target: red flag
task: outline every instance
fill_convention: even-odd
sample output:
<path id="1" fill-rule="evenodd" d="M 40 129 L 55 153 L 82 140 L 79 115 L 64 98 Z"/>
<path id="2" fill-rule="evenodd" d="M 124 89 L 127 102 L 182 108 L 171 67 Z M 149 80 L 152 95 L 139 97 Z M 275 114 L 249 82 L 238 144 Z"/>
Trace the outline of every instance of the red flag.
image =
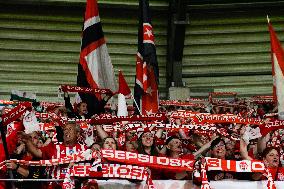
<path id="1" fill-rule="evenodd" d="M 271 56 L 272 66 L 273 86 L 273 96 L 276 103 L 277 101 L 278 109 L 278 115 L 279 115 L 283 115 L 284 113 L 284 65 L 284 52 L 281 45 L 280 41 L 279 41 L 275 32 L 271 24 L 269 23 L 268 23 L 270 35 L 271 45 Z M 279 116 L 279 120 L 280 119 L 282 118 Z"/>
<path id="2" fill-rule="evenodd" d="M 142 114 L 146 114 L 155 113 L 158 111 L 158 84 L 159 72 L 155 46 L 154 39 L 153 29 L 151 23 L 149 8 L 149 4 L 148 0 L 139 0 L 139 9 L 140 13 L 139 18 L 138 41 L 138 48 L 136 64 L 136 76 L 134 92 L 135 99 L 142 113 Z"/>
<path id="3" fill-rule="evenodd" d="M 131 94 L 131 91 L 125 79 L 124 78 L 123 73 L 122 75 L 122 71 L 119 71 L 119 88 L 118 93 L 122 94 L 127 97 L 128 96 Z"/>

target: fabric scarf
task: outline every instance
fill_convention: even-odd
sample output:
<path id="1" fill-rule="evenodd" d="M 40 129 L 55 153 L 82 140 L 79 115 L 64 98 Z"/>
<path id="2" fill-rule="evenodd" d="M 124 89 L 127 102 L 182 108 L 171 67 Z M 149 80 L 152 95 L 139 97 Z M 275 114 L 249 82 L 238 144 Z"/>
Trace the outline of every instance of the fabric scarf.
<path id="1" fill-rule="evenodd" d="M 160 113 L 156 113 L 156 114 L 145 115 L 141 115 L 123 116 L 114 116 L 107 114 L 99 116 L 97 116 L 91 119 L 90 124 L 107 124 L 116 122 L 127 121 L 154 121 L 158 120 L 161 121 L 165 121 L 168 119 L 165 114 Z"/>
<path id="2" fill-rule="evenodd" d="M 64 106 L 65 104 L 61 102 L 49 102 L 41 101 L 40 104 L 40 106 L 44 107 L 46 109 L 50 107 L 52 108 L 55 107 Z"/>
<path id="3" fill-rule="evenodd" d="M 164 169 L 172 170 L 177 171 L 193 171 L 193 168 L 195 160 L 176 158 L 161 157 L 145 155 L 146 154 L 139 154 L 131 152 L 115 150 L 101 150 L 102 154 L 102 157 L 108 160 L 108 161 L 112 161 L 130 164 L 132 164 L 149 167 L 151 168 Z"/>
<path id="4" fill-rule="evenodd" d="M 224 160 L 213 158 L 204 158 L 206 159 L 206 163 L 202 163 L 201 166 L 202 184 L 201 189 L 211 189 L 207 179 L 206 171 L 205 167 L 208 166 L 207 169 L 210 170 L 233 171 L 231 172 L 258 172 L 267 173 L 265 174 L 268 180 L 267 185 L 267 189 L 276 189 L 276 188 L 272 175 L 269 170 L 265 167 L 263 163 L 259 161 L 251 161 L 247 160 L 239 161 L 228 160 Z"/>
<path id="5" fill-rule="evenodd" d="M 211 189 L 210 185 L 208 181 L 206 170 L 206 162 L 202 162 L 204 163 L 201 163 L 201 178 L 202 180 L 201 189 Z"/>
<path id="6" fill-rule="evenodd" d="M 205 104 L 199 103 L 185 102 L 181 102 L 173 100 L 160 100 L 160 103 L 158 103 L 162 106 L 176 106 L 191 107 L 197 107 L 204 108 L 206 107 Z"/>
<path id="7" fill-rule="evenodd" d="M 155 189 L 154 183 L 153 182 L 151 178 L 150 170 L 148 169 L 149 168 L 132 165 L 110 164 L 96 164 L 91 166 L 90 164 L 86 164 L 82 165 L 75 165 L 69 168 L 66 174 L 63 184 L 63 188 L 66 189 L 73 189 L 75 186 L 73 176 L 80 177 L 84 177 L 105 178 L 116 178 L 129 179 L 145 181 L 148 186 L 148 189 Z"/>
<path id="8" fill-rule="evenodd" d="M 229 160 L 225 160 L 214 158 L 206 157 L 206 163 L 209 171 L 210 170 L 228 171 L 235 172 L 264 172 L 265 170 L 265 165 L 262 163 L 264 162 L 253 160 L 252 161 L 246 160 L 239 161 Z"/>
<path id="9" fill-rule="evenodd" d="M 105 160 L 130 164 L 139 165 L 153 168 L 164 169 L 168 169 L 176 171 L 192 171 L 195 160 L 176 158 L 161 157 L 145 155 L 146 154 L 139 154 L 131 152 L 115 150 L 102 150 L 99 152 L 91 152 L 90 150 L 86 150 L 86 151 L 78 153 L 73 154 L 62 158 L 47 160 L 31 161 L 11 159 L 14 162 L 22 165 L 39 166 L 52 166 L 57 165 L 66 164 L 91 160 L 93 159 L 98 160 L 98 156 Z M 1 161 L 0 165 L 1 167 L 6 163 Z"/>
<path id="10" fill-rule="evenodd" d="M 5 126 L 14 121 L 20 117 L 24 114 L 26 110 L 32 107 L 32 104 L 29 102 L 22 102 L 24 103 L 19 103 L 18 106 L 17 106 L 8 112 L 6 113 L 2 116 L 3 124 Z"/>
<path id="11" fill-rule="evenodd" d="M 272 118 L 267 118 L 265 122 L 265 124 L 259 126 L 261 134 L 263 135 L 261 136 L 264 136 L 270 132 L 271 131 L 280 129 L 284 129 L 284 120 L 280 120 Z"/>
<path id="12" fill-rule="evenodd" d="M 101 94 L 108 94 L 113 95 L 112 91 L 109 89 L 102 89 L 94 88 L 90 88 L 75 86 L 65 85 L 61 85 L 61 90 L 64 92 L 77 92 L 84 93 Z"/>
<path id="13" fill-rule="evenodd" d="M 276 189 L 276 187 L 274 181 L 272 177 L 272 175 L 269 170 L 269 169 L 266 168 L 265 170 L 266 176 L 268 180 L 267 185 L 267 189 Z"/>

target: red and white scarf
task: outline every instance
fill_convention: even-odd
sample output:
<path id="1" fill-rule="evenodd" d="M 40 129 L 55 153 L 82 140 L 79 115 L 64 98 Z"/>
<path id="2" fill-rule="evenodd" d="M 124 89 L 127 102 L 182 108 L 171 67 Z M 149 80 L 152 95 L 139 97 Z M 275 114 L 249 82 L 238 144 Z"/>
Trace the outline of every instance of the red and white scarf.
<path id="1" fill-rule="evenodd" d="M 103 115 L 97 116 L 91 119 L 90 124 L 107 124 L 115 122 L 130 121 L 165 121 L 168 119 L 165 114 L 160 113 L 156 113 L 156 114 L 145 115 L 141 115 L 123 116 L 113 116 L 109 114 L 105 114 Z"/>
<path id="2" fill-rule="evenodd" d="M 26 110 L 32 107 L 32 104 L 29 102 L 22 102 L 24 103 L 19 103 L 18 106 L 17 106 L 9 111 L 10 112 L 5 113 L 2 117 L 3 121 L 3 125 L 5 125 L 5 126 L 14 121 L 20 117 L 24 114 Z"/>
<path id="3" fill-rule="evenodd" d="M 75 86 L 65 85 L 61 85 L 61 90 L 64 92 L 77 92 L 84 93 L 101 94 L 109 94 L 113 95 L 112 91 L 109 89 L 105 89 L 91 88 Z"/>

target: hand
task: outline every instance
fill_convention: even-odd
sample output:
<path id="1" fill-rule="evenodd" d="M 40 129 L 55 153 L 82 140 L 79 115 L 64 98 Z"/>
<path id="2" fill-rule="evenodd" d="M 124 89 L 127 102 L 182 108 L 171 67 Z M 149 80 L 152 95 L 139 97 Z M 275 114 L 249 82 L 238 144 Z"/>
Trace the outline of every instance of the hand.
<path id="1" fill-rule="evenodd" d="M 7 168 L 10 169 L 15 170 L 17 168 L 17 164 L 16 164 L 13 162 L 9 160 L 7 160 L 6 163 Z"/>
<path id="2" fill-rule="evenodd" d="M 25 145 L 26 144 L 22 143 L 16 148 L 15 153 L 18 154 L 20 154 L 23 150 L 24 152 L 25 146 Z"/>
<path id="3" fill-rule="evenodd" d="M 31 137 L 29 135 L 22 131 L 20 131 L 17 133 L 19 137 L 22 142 L 26 143 L 30 141 L 31 141 Z"/>
<path id="4" fill-rule="evenodd" d="M 240 136 L 243 136 L 244 135 L 246 131 L 246 127 L 250 125 L 245 125 L 247 126 L 241 126 L 240 131 Z"/>
<path id="5" fill-rule="evenodd" d="M 113 95 L 111 94 L 102 94 L 101 96 L 103 100 L 107 102 Z"/>

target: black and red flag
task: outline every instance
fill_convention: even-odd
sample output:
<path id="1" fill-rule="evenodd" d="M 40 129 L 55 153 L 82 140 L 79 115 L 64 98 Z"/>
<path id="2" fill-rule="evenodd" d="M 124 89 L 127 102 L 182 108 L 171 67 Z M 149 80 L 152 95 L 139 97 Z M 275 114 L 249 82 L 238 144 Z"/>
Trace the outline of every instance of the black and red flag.
<path id="1" fill-rule="evenodd" d="M 149 8 L 149 4 L 148 0 L 139 0 L 139 17 L 138 40 L 138 48 L 136 64 L 136 76 L 134 92 L 134 97 L 137 103 L 142 114 L 156 113 L 158 110 L 158 84 L 159 72 L 155 46 L 153 28 L 151 24 L 151 20 Z"/>
<path id="2" fill-rule="evenodd" d="M 100 20 L 98 9 L 97 0 L 87 0 L 82 36 L 80 58 L 80 62 L 78 66 L 77 86 L 95 88 L 105 89 L 109 89 L 113 92 L 116 92 L 116 85 L 114 73 L 113 68 L 109 54 L 107 48 L 102 27 Z M 80 93 L 80 96 L 83 101 L 87 102 L 89 114 L 101 113 L 104 109 L 105 102 L 98 94 L 97 96 L 93 95 Z"/>

